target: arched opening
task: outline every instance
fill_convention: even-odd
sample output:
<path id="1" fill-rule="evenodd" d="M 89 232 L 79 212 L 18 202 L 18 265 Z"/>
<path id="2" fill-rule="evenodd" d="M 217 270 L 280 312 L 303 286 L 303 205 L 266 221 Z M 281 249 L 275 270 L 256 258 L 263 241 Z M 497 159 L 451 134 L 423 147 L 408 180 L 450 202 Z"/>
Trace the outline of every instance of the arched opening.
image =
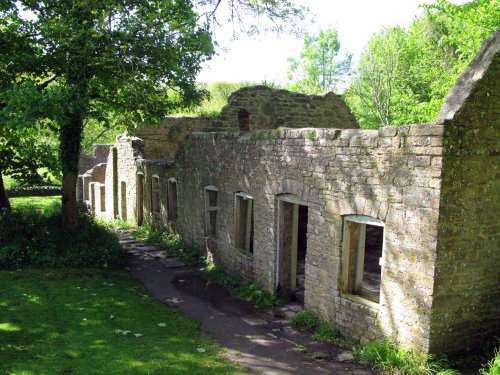
<path id="1" fill-rule="evenodd" d="M 250 129 L 250 114 L 246 109 L 242 108 L 241 108 L 238 113 L 238 120 L 239 130 L 242 131 L 249 131 Z"/>
<path id="2" fill-rule="evenodd" d="M 124 221 L 128 220 L 127 219 L 127 208 L 126 189 L 126 182 L 122 181 L 121 184 L 121 219 Z"/>

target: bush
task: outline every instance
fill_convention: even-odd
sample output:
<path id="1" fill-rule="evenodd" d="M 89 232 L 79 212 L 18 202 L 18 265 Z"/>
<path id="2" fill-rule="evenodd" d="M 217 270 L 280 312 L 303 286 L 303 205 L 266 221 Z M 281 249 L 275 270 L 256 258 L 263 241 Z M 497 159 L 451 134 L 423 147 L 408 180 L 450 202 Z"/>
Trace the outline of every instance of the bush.
<path id="1" fill-rule="evenodd" d="M 81 213 L 80 218 L 81 225 L 77 233 L 63 233 L 60 229 L 61 216 L 60 205 L 58 204 L 47 209 L 37 210 L 29 207 L 19 209 L 9 212 L 0 213 L 0 268 L 13 269 L 32 267 L 86 267 L 91 266 L 117 268 L 125 265 L 125 259 L 123 251 L 116 236 L 103 227 L 97 224 L 91 216 Z"/>
<path id="2" fill-rule="evenodd" d="M 300 312 L 293 317 L 291 323 L 293 327 L 297 329 L 304 330 L 312 332 L 316 330 L 319 326 L 319 319 L 315 312 L 306 309 Z"/>

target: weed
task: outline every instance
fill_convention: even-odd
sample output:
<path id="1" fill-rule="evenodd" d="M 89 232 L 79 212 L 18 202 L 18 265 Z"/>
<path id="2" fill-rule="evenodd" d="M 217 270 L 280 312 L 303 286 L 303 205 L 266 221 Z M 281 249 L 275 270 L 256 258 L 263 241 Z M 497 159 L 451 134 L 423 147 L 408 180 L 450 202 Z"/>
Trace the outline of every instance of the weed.
<path id="1" fill-rule="evenodd" d="M 291 322 L 293 327 L 297 329 L 310 331 L 311 332 L 315 331 L 319 326 L 319 319 L 316 313 L 311 310 L 306 309 L 298 313 L 293 317 Z"/>
<path id="2" fill-rule="evenodd" d="M 500 347 L 495 350 L 494 356 L 487 364 L 482 367 L 479 371 L 480 375 L 500 375 Z"/>
<path id="3" fill-rule="evenodd" d="M 313 130 L 308 133 L 307 138 L 311 141 L 317 141 L 317 135 L 316 131 Z"/>
<path id="4" fill-rule="evenodd" d="M 313 335 L 313 339 L 317 341 L 330 342 L 332 342 L 337 343 L 337 342 L 340 337 L 339 330 L 332 325 L 326 322 L 320 322 L 318 326 Z"/>
<path id="5" fill-rule="evenodd" d="M 268 131 L 267 134 L 267 138 L 269 141 L 273 141 L 277 139 L 278 137 L 278 133 L 273 131 Z"/>
<path id="6" fill-rule="evenodd" d="M 356 356 L 361 362 L 371 364 L 374 369 L 390 374 L 425 375 L 454 375 L 459 373 L 452 369 L 448 368 L 448 362 L 444 356 L 439 357 L 421 353 L 415 352 L 409 349 L 396 347 L 390 340 L 383 338 L 373 342 L 356 350 Z"/>

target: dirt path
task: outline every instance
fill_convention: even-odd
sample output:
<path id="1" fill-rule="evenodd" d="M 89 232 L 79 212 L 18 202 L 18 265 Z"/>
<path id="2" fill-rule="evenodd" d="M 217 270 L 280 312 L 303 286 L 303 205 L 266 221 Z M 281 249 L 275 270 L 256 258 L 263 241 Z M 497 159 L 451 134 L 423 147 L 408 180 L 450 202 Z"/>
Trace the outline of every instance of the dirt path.
<path id="1" fill-rule="evenodd" d="M 208 301 L 184 292 L 175 287 L 174 281 L 182 280 L 183 275 L 193 275 L 193 269 L 174 259 L 164 259 L 159 249 L 139 241 L 131 240 L 127 231 L 122 231 L 117 234 L 128 254 L 130 271 L 134 277 L 141 281 L 155 298 L 171 306 L 177 307 L 182 313 L 199 321 L 203 330 L 209 332 L 223 347 L 227 348 L 232 357 L 248 369 L 248 373 L 265 374 L 339 374 L 366 375 L 374 373 L 365 367 L 350 359 L 350 353 L 344 349 L 328 344 L 315 343 L 307 336 L 292 329 L 286 317 L 293 315 L 294 306 L 284 307 L 282 320 L 271 316 L 260 316 L 247 313 L 240 308 L 227 304 L 218 304 L 217 308 Z"/>

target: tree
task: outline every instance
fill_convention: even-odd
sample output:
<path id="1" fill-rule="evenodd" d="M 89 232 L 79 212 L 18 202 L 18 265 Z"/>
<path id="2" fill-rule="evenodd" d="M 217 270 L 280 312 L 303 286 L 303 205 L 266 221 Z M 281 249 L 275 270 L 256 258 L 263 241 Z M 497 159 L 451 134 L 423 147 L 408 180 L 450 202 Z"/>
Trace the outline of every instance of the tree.
<path id="1" fill-rule="evenodd" d="M 353 82 L 344 96 L 362 127 L 377 127 L 391 124 L 394 125 L 432 121 L 438 114 L 447 93 L 478 50 L 482 42 L 500 27 L 500 10 L 494 3 L 498 0 L 475 0 L 462 5 L 454 5 L 445 0 L 438 0 L 435 4 L 423 6 L 426 12 L 412 23 L 408 29 L 394 28 L 382 29 L 372 37 L 363 52 Z"/>
<path id="2" fill-rule="evenodd" d="M 318 35 L 305 34 L 303 48 L 299 59 L 289 58 L 290 68 L 288 74 L 288 78 L 292 83 L 288 87 L 293 90 L 309 93 L 320 93 L 330 91 L 336 92 L 344 82 L 350 70 L 351 58 L 351 54 L 348 54 L 341 59 L 339 55 L 340 46 L 336 29 L 329 29 L 331 30 L 320 31 Z"/>
<path id="3" fill-rule="evenodd" d="M 139 122 L 159 120 L 170 110 L 171 104 L 168 100 L 168 91 L 173 90 L 180 92 L 184 102 L 197 102 L 203 93 L 195 87 L 195 77 L 200 68 L 200 63 L 210 57 L 213 52 L 210 33 L 196 23 L 197 17 L 189 2 L 160 0 L 154 2 L 146 0 L 110 0 L 105 2 L 97 0 L 25 0 L 15 2 L 11 0 L 2 6 L 0 15 L 5 26 L 27 52 L 24 60 L 5 65 L 9 76 L 14 77 L 15 89 L 4 95 L 5 112 L 12 112 L 13 103 L 22 103 L 26 116 L 34 116 L 38 119 L 49 119 L 58 131 L 62 169 L 62 225 L 64 230 L 74 230 L 78 227 L 76 199 L 77 166 L 83 128 L 91 118 L 106 124 L 112 115 L 119 114 L 122 121 L 130 126 Z M 1 59 L 7 62 L 12 50 L 1 48 Z M 21 49 L 15 45 L 14 52 Z"/>

